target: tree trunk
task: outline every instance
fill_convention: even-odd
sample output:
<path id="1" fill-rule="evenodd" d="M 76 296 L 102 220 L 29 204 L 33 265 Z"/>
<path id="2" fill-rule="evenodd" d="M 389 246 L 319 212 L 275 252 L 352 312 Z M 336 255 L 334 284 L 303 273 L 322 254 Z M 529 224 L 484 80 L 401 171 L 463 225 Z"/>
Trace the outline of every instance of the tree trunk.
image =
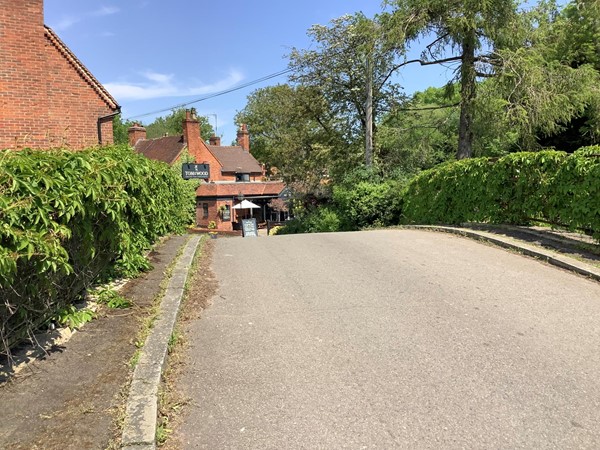
<path id="1" fill-rule="evenodd" d="M 373 156 L 373 119 L 372 115 L 373 109 L 373 80 L 372 66 L 369 55 L 367 65 L 367 84 L 366 88 L 367 92 L 365 108 L 366 113 L 365 136 L 365 163 L 366 167 L 371 167 Z"/>
<path id="2" fill-rule="evenodd" d="M 474 102 L 476 95 L 475 54 L 475 37 L 474 32 L 464 38 L 462 45 L 461 84 L 461 103 L 457 159 L 472 158 L 473 130 L 472 132 Z"/>

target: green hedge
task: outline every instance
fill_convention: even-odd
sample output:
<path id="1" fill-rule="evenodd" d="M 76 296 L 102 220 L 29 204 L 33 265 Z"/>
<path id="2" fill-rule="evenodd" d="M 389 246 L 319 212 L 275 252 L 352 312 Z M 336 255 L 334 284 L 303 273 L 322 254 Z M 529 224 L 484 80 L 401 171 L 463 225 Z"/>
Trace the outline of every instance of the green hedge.
<path id="1" fill-rule="evenodd" d="M 296 218 L 286 223 L 276 234 L 287 234 L 344 231 L 353 231 L 371 227 L 381 227 L 393 225 L 397 225 L 400 219 L 403 199 L 398 194 L 407 183 L 407 177 L 384 178 L 373 169 L 360 168 L 348 173 L 342 181 L 332 186 L 330 199 L 317 205 L 311 205 L 307 207 L 297 205 L 293 208 Z"/>
<path id="2" fill-rule="evenodd" d="M 572 229 L 585 230 L 600 239 L 600 156 L 600 146 L 585 148 L 571 155 L 562 152 L 552 151 L 515 153 L 499 159 L 481 158 L 451 162 L 424 172 L 411 181 L 404 192 L 403 223 L 437 223 L 456 224 L 469 221 L 525 225 L 537 220 L 548 222 Z"/>
<path id="3" fill-rule="evenodd" d="M 143 253 L 162 235 L 182 231 L 194 219 L 194 187 L 180 178 L 168 165 L 137 155 L 130 148 L 117 146 L 76 152 L 64 150 L 50 151 L 0 151 L 0 298 L 0 353 L 7 353 L 10 343 L 30 332 L 58 309 L 72 302 L 100 277 L 111 275 L 130 275 L 149 267 Z"/>
<path id="4" fill-rule="evenodd" d="M 357 229 L 395 225 L 399 221 L 402 208 L 402 197 L 397 194 L 402 186 L 401 182 L 394 180 L 381 180 L 376 182 L 370 181 L 360 181 L 350 186 L 334 186 L 333 191 L 333 203 L 349 229 Z"/>

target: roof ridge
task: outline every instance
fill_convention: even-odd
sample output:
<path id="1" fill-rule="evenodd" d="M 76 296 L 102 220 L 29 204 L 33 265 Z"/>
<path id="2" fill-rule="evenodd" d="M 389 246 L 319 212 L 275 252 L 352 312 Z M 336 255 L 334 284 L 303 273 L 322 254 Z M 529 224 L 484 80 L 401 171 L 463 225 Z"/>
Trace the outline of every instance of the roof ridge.
<path id="1" fill-rule="evenodd" d="M 201 137 L 200 142 L 201 140 L 201 145 L 205 145 L 204 146 L 210 154 L 214 157 L 216 161 L 220 164 L 221 168 L 223 167 L 223 161 L 219 158 L 217 156 L 211 149 L 210 147 L 217 147 L 219 146 L 214 146 L 207 144 Z"/>
<path id="2" fill-rule="evenodd" d="M 110 108 L 115 110 L 119 108 L 119 106 L 117 102 L 108 91 L 92 74 L 51 28 L 46 25 L 44 25 L 46 35 L 50 41 L 66 58 L 80 74 L 92 87 L 107 104 Z"/>

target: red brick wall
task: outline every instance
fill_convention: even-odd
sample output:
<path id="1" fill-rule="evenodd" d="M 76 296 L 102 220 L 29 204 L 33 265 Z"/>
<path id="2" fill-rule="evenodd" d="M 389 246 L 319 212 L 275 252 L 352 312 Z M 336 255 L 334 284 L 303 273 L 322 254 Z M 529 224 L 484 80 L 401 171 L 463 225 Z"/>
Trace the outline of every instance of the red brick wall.
<path id="1" fill-rule="evenodd" d="M 43 24 L 43 0 L 0 0 L 0 148 L 46 148 L 64 146 L 79 149 L 98 143 L 97 130 L 97 118 L 112 113 L 108 106 L 47 38 Z M 112 121 L 103 125 L 103 143 L 112 143 Z"/>
<path id="2" fill-rule="evenodd" d="M 239 129 L 237 133 L 237 141 L 238 145 L 244 149 L 245 151 L 249 151 L 250 149 L 250 139 L 248 130 L 246 124 L 242 124 Z"/>
<path id="3" fill-rule="evenodd" d="M 212 200 L 206 200 L 199 198 L 197 199 L 196 216 L 196 224 L 203 228 L 207 228 L 210 221 L 215 221 L 217 225 L 217 230 L 224 231 L 233 231 L 233 222 L 235 219 L 236 210 L 232 210 L 232 201 Z M 229 205 L 231 213 L 231 220 L 227 221 L 222 220 L 218 210 L 221 205 Z M 208 217 L 204 219 L 203 204 L 208 204 Z"/>
<path id="4" fill-rule="evenodd" d="M 111 110 L 94 89 L 48 39 L 46 43 L 47 65 L 46 69 L 47 101 L 48 113 L 47 126 L 50 131 L 49 140 L 51 146 L 62 145 L 71 148 L 79 149 L 98 144 L 97 118 L 111 114 Z M 112 119 L 102 123 L 102 140 L 104 145 L 113 143 L 113 134 Z"/>
<path id="5" fill-rule="evenodd" d="M 226 179 L 221 176 L 221 165 L 218 161 L 208 149 L 204 143 L 201 143 L 200 147 L 200 151 L 198 155 L 196 155 L 196 161 L 199 163 L 208 163 L 210 166 L 210 181 L 223 181 Z"/>

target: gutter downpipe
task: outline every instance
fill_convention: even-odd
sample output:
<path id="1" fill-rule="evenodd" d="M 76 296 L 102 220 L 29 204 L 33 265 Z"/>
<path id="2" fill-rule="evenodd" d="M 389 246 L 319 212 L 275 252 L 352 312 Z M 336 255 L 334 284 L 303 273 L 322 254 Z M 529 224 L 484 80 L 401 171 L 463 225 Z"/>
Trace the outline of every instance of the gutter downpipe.
<path id="1" fill-rule="evenodd" d="M 102 123 L 108 122 L 121 113 L 121 106 L 118 106 L 116 111 L 115 112 L 105 116 L 102 116 L 98 117 L 97 122 L 97 127 L 98 141 L 99 145 L 102 145 L 102 131 L 101 127 Z"/>

